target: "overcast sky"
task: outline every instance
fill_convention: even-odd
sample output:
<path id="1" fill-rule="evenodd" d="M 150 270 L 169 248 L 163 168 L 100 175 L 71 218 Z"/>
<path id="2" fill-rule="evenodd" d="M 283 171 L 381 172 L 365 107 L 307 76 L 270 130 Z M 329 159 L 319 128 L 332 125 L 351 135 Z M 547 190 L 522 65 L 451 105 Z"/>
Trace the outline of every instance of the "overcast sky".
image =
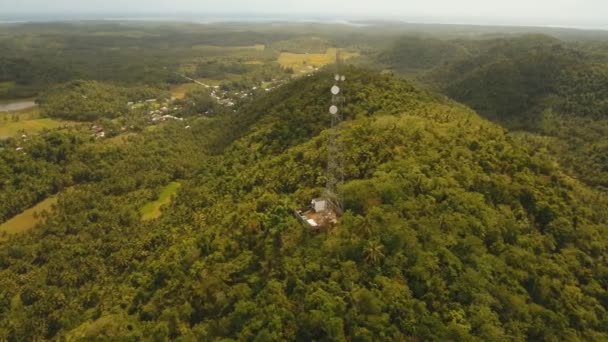
<path id="1" fill-rule="evenodd" d="M 0 0 L 0 13 L 38 13 L 117 12 L 165 13 L 169 15 L 179 13 L 200 13 L 201 15 L 222 13 L 267 15 L 288 14 L 292 17 L 314 15 L 328 17 L 332 16 L 349 17 L 368 17 L 394 19 L 418 19 L 431 22 L 462 22 L 479 23 L 557 25 L 584 26 L 604 26 L 608 21 L 608 0 L 435 0 L 289 0 L 214 0 L 34 0 Z"/>

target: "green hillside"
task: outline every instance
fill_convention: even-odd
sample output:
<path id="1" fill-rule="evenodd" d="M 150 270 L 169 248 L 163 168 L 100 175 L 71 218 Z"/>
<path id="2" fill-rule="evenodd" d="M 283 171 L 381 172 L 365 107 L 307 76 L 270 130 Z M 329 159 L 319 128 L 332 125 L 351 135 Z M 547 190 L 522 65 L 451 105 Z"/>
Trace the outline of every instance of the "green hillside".
<path id="1" fill-rule="evenodd" d="M 535 134 L 528 134 L 523 143 L 547 150 L 559 161 L 568 172 L 591 185 L 608 187 L 608 162 L 605 149 L 608 132 L 608 64 L 598 53 L 598 49 L 583 45 L 568 44 L 557 39 L 539 35 L 528 35 L 519 37 L 460 42 L 473 52 L 471 57 L 449 63 L 429 71 L 421 78 L 424 83 L 454 99 L 468 105 L 484 116 L 512 130 L 521 130 Z"/>
<path id="2" fill-rule="evenodd" d="M 531 35 L 515 38 L 475 42 L 479 51 L 471 58 L 455 62 L 434 71 L 426 79 L 441 91 L 453 98 L 469 105 L 487 117 L 508 123 L 515 121 L 530 126 L 538 123 L 542 118 L 542 111 L 547 108 L 551 108 L 558 112 L 572 116 L 586 116 L 596 118 L 608 118 L 607 96 L 608 92 L 608 65 L 599 63 L 589 54 L 582 50 L 573 48 L 558 40 L 543 36 Z"/>
<path id="3" fill-rule="evenodd" d="M 147 133 L 121 150 L 107 149 L 102 161 L 94 149 L 73 152 L 102 169 L 82 167 L 90 182 L 60 195 L 55 210 L 41 226 L 0 245 L 0 340 L 72 339 L 143 340 L 326 340 L 389 341 L 415 339 L 428 341 L 577 340 L 599 341 L 608 339 L 608 260 L 608 197 L 566 175 L 550 154 L 532 150 L 468 108 L 426 92 L 402 80 L 351 68 L 347 70 L 345 121 L 342 125 L 346 181 L 343 187 L 346 211 L 336 228 L 318 234 L 301 225 L 292 213 L 322 191 L 325 180 L 330 73 L 324 72 L 292 82 L 246 104 L 233 115 L 192 121 L 189 132 L 177 123 Z M 162 187 L 179 178 L 182 186 L 157 220 L 140 221 L 139 210 Z"/>
<path id="4" fill-rule="evenodd" d="M 381 53 L 378 57 L 379 61 L 398 71 L 403 72 L 421 70 L 426 70 L 437 67 L 452 62 L 468 58 L 471 54 L 464 45 L 456 41 L 442 40 L 435 38 L 412 36 L 407 36 L 399 39 L 387 50 Z"/>

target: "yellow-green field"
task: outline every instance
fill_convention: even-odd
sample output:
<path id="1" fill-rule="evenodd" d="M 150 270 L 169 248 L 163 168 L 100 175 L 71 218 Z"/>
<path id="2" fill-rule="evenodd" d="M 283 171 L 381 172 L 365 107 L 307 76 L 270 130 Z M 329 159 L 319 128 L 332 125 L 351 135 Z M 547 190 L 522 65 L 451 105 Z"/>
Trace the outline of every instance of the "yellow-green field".
<path id="1" fill-rule="evenodd" d="M 0 139 L 14 136 L 24 132 L 27 134 L 35 134 L 45 129 L 51 129 L 58 128 L 66 124 L 57 120 L 45 118 L 46 119 L 40 119 L 28 120 L 16 122 L 0 122 Z"/>
<path id="2" fill-rule="evenodd" d="M 252 60 L 244 62 L 244 64 L 249 65 L 263 65 L 264 63 L 263 61 L 257 60 Z"/>
<path id="3" fill-rule="evenodd" d="M 249 50 L 264 51 L 265 49 L 265 45 L 263 44 L 258 44 L 247 46 L 224 46 L 206 45 L 202 44 L 204 45 L 196 45 L 192 46 L 192 49 L 199 50 L 217 50 L 221 51 L 236 50 Z"/>
<path id="4" fill-rule="evenodd" d="M 72 122 L 40 117 L 40 113 L 38 108 L 34 108 L 23 111 L 6 113 L 0 113 L 0 139 L 16 136 L 22 133 L 29 134 L 35 134 L 45 129 L 54 129 L 68 125 L 72 125 L 75 123 Z M 18 120 L 14 120 L 17 116 Z"/>
<path id="5" fill-rule="evenodd" d="M 57 202 L 57 198 L 54 195 L 39 203 L 35 206 L 25 211 L 6 222 L 0 225 L 0 240 L 2 240 L 3 231 L 10 235 L 20 233 L 31 229 L 37 225 L 41 220 L 40 215 L 43 211 L 51 211 L 53 205 Z"/>
<path id="6" fill-rule="evenodd" d="M 171 91 L 173 96 L 177 99 L 183 99 L 188 92 L 194 89 L 201 87 L 202 86 L 194 83 L 187 83 L 183 84 L 180 84 L 173 87 Z M 222 81 L 220 80 L 201 78 L 196 80 L 211 87 L 220 85 Z"/>
<path id="7" fill-rule="evenodd" d="M 140 211 L 142 221 L 152 220 L 158 218 L 162 215 L 161 208 L 164 205 L 170 204 L 173 196 L 177 193 L 178 189 L 181 187 L 181 183 L 177 182 L 172 182 L 166 186 L 162 189 L 159 197 L 156 201 L 150 202 L 143 206 Z"/>
<path id="8" fill-rule="evenodd" d="M 118 146 L 122 146 L 128 144 L 132 138 L 134 138 L 138 136 L 138 134 L 136 133 L 125 133 L 118 135 L 109 139 L 107 139 L 107 142 L 112 145 Z"/>
<path id="9" fill-rule="evenodd" d="M 333 48 L 329 48 L 324 54 L 303 54 L 284 52 L 279 55 L 278 62 L 283 68 L 291 68 L 297 72 L 310 66 L 313 67 L 321 67 L 335 62 L 336 58 L 337 49 Z M 345 60 L 358 56 L 358 53 L 352 53 L 341 51 L 341 57 Z"/>
<path id="10" fill-rule="evenodd" d="M 191 90 L 194 85 L 193 83 L 189 83 L 187 84 L 181 84 L 174 86 L 171 90 L 173 98 L 174 97 L 177 99 L 183 99 L 187 93 L 187 92 Z"/>

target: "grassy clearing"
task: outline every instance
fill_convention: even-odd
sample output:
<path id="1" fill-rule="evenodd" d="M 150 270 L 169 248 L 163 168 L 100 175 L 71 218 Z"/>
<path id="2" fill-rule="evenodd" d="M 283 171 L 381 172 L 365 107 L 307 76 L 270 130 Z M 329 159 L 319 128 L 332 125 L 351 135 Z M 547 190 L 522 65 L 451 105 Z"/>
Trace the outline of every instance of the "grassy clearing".
<path id="1" fill-rule="evenodd" d="M 186 84 L 182 84 L 174 86 L 171 91 L 172 92 L 172 96 L 176 98 L 177 99 L 183 99 L 188 92 L 194 88 L 197 85 L 193 83 L 188 83 Z"/>
<path id="2" fill-rule="evenodd" d="M 20 233 L 34 228 L 41 220 L 40 215 L 43 211 L 51 211 L 53 206 L 57 201 L 57 197 L 53 196 L 39 203 L 35 206 L 25 211 L 6 222 L 0 225 L 0 241 L 3 239 L 2 236 L 5 231 L 9 235 Z"/>
<path id="3" fill-rule="evenodd" d="M 335 62 L 337 49 L 335 48 L 330 48 L 323 54 L 303 54 L 284 52 L 279 55 L 278 61 L 281 66 L 285 68 L 291 68 L 297 72 L 309 67 L 321 67 Z M 341 51 L 341 57 L 345 60 L 358 56 L 358 53 L 350 53 Z"/>
<path id="4" fill-rule="evenodd" d="M 108 143 L 112 145 L 119 146 L 123 146 L 128 144 L 132 138 L 136 137 L 139 135 L 136 133 L 124 133 L 111 138 L 107 140 Z"/>
<path id="5" fill-rule="evenodd" d="M 54 129 L 69 125 L 73 125 L 75 122 L 72 122 L 41 117 L 39 108 L 29 108 L 31 109 L 16 112 L 0 113 L 0 139 L 3 139 L 16 136 L 22 133 L 29 134 L 36 134 L 45 129 Z"/>
<path id="6" fill-rule="evenodd" d="M 170 203 L 172 198 L 177 192 L 180 187 L 181 187 L 181 183 L 177 182 L 172 182 L 164 187 L 161 191 L 159 198 L 155 201 L 148 203 L 141 208 L 140 213 L 142 217 L 142 221 L 144 221 L 156 219 L 162 216 L 161 207 Z"/>
<path id="7" fill-rule="evenodd" d="M 265 45 L 263 44 L 258 44 L 247 46 L 220 46 L 200 44 L 199 45 L 195 45 L 191 48 L 195 50 L 220 51 L 224 51 L 245 50 L 249 50 L 264 51 L 265 49 Z"/>
<path id="8" fill-rule="evenodd" d="M 221 80 L 206 78 L 200 78 L 196 81 L 209 85 L 210 86 L 220 86 L 223 81 Z M 232 79 L 229 75 L 227 78 L 228 80 Z"/>
<path id="9" fill-rule="evenodd" d="M 188 92 L 194 89 L 201 87 L 202 86 L 194 83 L 185 83 L 174 86 L 171 90 L 173 98 L 174 97 L 177 99 L 183 99 Z M 202 78 L 201 79 L 197 79 L 197 81 L 212 87 L 219 86 L 222 82 L 221 80 Z"/>
<path id="10" fill-rule="evenodd" d="M 0 112 L 0 124 L 7 121 L 10 121 L 17 117 L 21 120 L 28 120 L 37 119 L 41 118 L 40 110 L 37 106 L 33 108 L 25 109 L 25 110 L 6 112 Z"/>
<path id="11" fill-rule="evenodd" d="M 39 119 L 29 120 L 14 122 L 4 122 L 0 121 L 0 139 L 12 137 L 24 132 L 27 134 L 35 134 L 45 129 L 53 129 L 61 127 L 67 123 L 65 122 L 47 118 L 43 119 Z"/>

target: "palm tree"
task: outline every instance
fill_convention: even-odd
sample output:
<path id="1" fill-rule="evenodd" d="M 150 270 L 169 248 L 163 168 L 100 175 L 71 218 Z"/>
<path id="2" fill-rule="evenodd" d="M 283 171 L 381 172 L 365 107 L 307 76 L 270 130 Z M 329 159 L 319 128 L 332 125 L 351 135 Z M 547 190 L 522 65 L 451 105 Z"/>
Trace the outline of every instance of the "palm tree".
<path id="1" fill-rule="evenodd" d="M 365 256 L 365 260 L 374 264 L 375 264 L 379 263 L 384 256 L 383 251 L 384 247 L 381 243 L 374 241 L 370 241 L 364 251 Z"/>
<path id="2" fill-rule="evenodd" d="M 370 238 L 373 234 L 373 223 L 372 219 L 367 216 L 363 217 L 358 217 L 356 226 L 357 230 L 358 233 L 366 238 Z"/>

